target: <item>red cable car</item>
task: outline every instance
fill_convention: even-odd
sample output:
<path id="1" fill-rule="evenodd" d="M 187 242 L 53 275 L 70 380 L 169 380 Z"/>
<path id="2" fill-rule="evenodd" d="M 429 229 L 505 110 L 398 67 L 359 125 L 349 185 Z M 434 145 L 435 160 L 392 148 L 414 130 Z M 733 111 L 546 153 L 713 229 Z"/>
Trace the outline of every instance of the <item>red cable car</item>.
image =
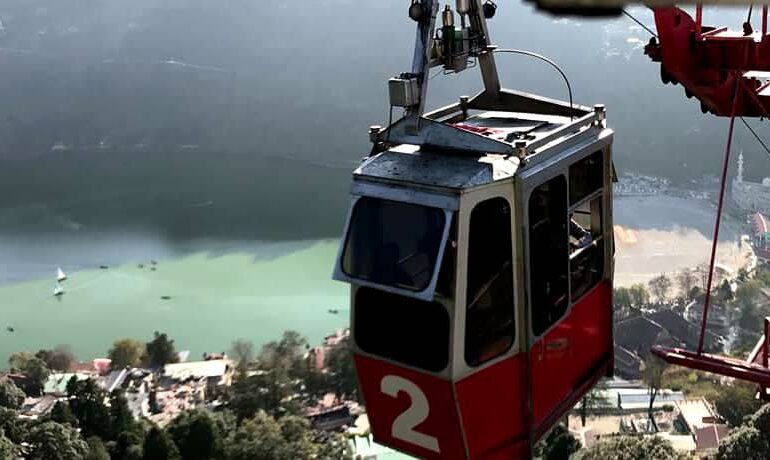
<path id="1" fill-rule="evenodd" d="M 335 270 L 335 279 L 351 283 L 351 321 L 355 363 L 374 438 L 379 442 L 422 458 L 493 459 L 530 458 L 532 445 L 600 379 L 613 373 L 612 300 L 613 270 L 612 195 L 612 132 L 606 125 L 604 107 L 590 108 L 500 88 L 481 0 L 457 2 L 463 27 L 454 28 L 452 10 L 444 10 L 441 40 L 434 34 L 437 0 L 414 1 L 409 15 L 419 23 L 413 72 L 390 81 L 391 105 L 405 107 L 406 115 L 386 129 L 372 128 L 373 152 L 353 174 L 352 203 Z M 450 71 L 463 70 L 470 60 L 480 66 L 486 90 L 475 96 L 422 116 L 429 69 L 440 64 Z M 473 38 L 449 45 L 445 41 L 456 36 Z"/>
<path id="2" fill-rule="evenodd" d="M 675 7 L 653 8 L 659 39 L 652 39 L 644 51 L 653 61 L 661 63 L 661 77 L 664 83 L 682 83 L 688 97 L 695 97 L 701 101 L 702 111 L 721 116 L 730 116 L 734 107 L 737 116 L 770 117 L 770 37 L 767 32 L 768 7 L 763 5 L 761 31 L 755 32 L 748 21 L 741 32 L 721 27 L 702 26 L 702 5 L 697 5 L 695 20 L 685 11 Z"/>

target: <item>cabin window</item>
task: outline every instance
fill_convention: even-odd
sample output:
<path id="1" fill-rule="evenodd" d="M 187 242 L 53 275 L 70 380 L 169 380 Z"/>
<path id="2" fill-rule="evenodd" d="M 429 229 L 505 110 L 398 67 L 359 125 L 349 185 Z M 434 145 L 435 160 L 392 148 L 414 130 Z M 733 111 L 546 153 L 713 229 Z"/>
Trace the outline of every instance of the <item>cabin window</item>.
<path id="1" fill-rule="evenodd" d="M 441 209 L 406 203 L 367 197 L 362 197 L 356 203 L 351 217 L 351 221 L 342 259 L 342 268 L 347 276 L 379 284 L 419 292 L 425 290 L 432 280 L 445 226 L 445 213 Z"/>
<path id="2" fill-rule="evenodd" d="M 478 204 L 470 214 L 468 253 L 468 270 L 466 304 L 467 308 L 465 332 L 465 359 L 470 366 L 477 366 L 506 352 L 514 342 L 515 330 L 514 315 L 511 228 L 511 210 L 508 201 L 503 198 L 494 198 Z"/>
<path id="3" fill-rule="evenodd" d="M 569 258 L 567 233 L 568 229 L 567 183 L 564 176 L 558 176 L 536 188 L 531 194 L 529 204 L 529 250 L 532 324 L 534 335 L 541 335 L 561 318 L 567 310 L 569 302 L 568 289 L 568 276 Z"/>
<path id="4" fill-rule="evenodd" d="M 603 187 L 604 176 L 603 173 L 603 151 L 598 151 L 579 161 L 570 167 L 570 205 L 574 205 L 582 201 L 595 192 Z"/>
<path id="5" fill-rule="evenodd" d="M 603 152 L 599 151 L 574 164 L 570 168 L 570 229 L 569 236 L 571 301 L 577 301 L 603 278 L 604 270 L 603 210 L 603 175 L 604 169 Z"/>
<path id="6" fill-rule="evenodd" d="M 443 306 L 436 302 L 427 302 L 374 289 L 362 287 L 358 289 L 355 297 L 354 324 L 354 334 L 357 345 L 365 352 L 411 366 L 433 372 L 439 372 L 446 368 L 448 361 L 450 325 L 449 314 Z"/>
<path id="7" fill-rule="evenodd" d="M 576 301 L 601 280 L 604 273 L 604 243 L 602 235 L 602 196 L 600 192 L 576 205 L 570 213 L 570 233 L 569 237 L 570 257 L 571 299 Z"/>

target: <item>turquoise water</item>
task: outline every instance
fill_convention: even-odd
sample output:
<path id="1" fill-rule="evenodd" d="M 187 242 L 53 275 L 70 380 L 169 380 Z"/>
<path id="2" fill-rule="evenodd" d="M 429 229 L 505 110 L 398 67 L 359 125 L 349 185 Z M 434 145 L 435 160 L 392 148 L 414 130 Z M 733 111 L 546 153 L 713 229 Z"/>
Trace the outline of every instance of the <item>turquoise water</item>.
<path id="1" fill-rule="evenodd" d="M 166 332 L 175 342 L 178 350 L 191 350 L 191 360 L 206 352 L 227 351 L 234 339 L 252 340 L 256 346 L 279 337 L 284 330 L 294 329 L 306 336 L 312 345 L 319 343 L 325 335 L 348 324 L 348 287 L 330 279 L 338 242 L 331 240 L 299 242 L 295 249 L 276 251 L 274 247 L 255 245 L 255 250 L 229 253 L 217 256 L 205 251 L 170 260 L 160 260 L 154 272 L 148 260 L 141 269 L 136 262 L 114 267 L 70 273 L 64 284 L 66 292 L 61 298 L 53 298 L 54 278 L 0 286 L 0 367 L 6 363 L 8 355 L 15 351 L 40 349 L 63 344 L 70 345 L 79 359 L 85 360 L 104 356 L 114 340 L 125 337 L 149 340 L 155 330 Z M 329 308 L 340 309 L 337 315 L 328 313 Z M 13 333 L 5 331 L 8 325 L 16 329 Z M 162 300 L 161 296 L 170 296 L 171 300 Z"/>

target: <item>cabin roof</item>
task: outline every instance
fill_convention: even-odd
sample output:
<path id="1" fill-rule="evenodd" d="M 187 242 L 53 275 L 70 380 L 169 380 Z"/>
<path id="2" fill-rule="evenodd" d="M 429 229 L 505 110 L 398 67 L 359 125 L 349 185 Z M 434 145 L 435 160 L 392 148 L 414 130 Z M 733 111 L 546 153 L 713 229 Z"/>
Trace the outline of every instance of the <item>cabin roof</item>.
<path id="1" fill-rule="evenodd" d="M 519 159 L 500 155 L 467 156 L 433 153 L 420 150 L 417 146 L 403 145 L 383 152 L 367 160 L 355 171 L 354 176 L 385 181 L 416 184 L 425 186 L 459 190 L 472 188 L 512 177 L 518 169 Z"/>

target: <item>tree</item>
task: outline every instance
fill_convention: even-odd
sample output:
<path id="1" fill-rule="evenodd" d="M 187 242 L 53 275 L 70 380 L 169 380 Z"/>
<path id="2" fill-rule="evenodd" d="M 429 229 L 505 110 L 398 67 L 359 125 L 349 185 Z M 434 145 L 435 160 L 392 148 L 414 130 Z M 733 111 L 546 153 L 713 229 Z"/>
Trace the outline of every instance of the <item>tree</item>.
<path id="1" fill-rule="evenodd" d="M 20 444 L 26 440 L 28 426 L 23 420 L 19 419 L 16 411 L 2 407 L 0 407 L 0 431 L 12 442 L 16 444 Z"/>
<path id="2" fill-rule="evenodd" d="M 153 427 L 148 433 L 145 439 L 143 449 L 143 460 L 176 460 L 180 458 L 179 452 L 173 441 L 165 431 L 157 427 Z"/>
<path id="3" fill-rule="evenodd" d="M 123 432 L 142 430 L 135 421 L 133 415 L 128 406 L 128 402 L 123 392 L 119 390 L 116 390 L 111 393 L 110 400 L 109 413 L 113 439 L 116 439 L 119 434 Z"/>
<path id="4" fill-rule="evenodd" d="M 89 448 L 89 452 L 85 458 L 85 460 L 110 460 L 109 454 L 103 442 L 100 438 L 94 436 L 87 439 L 87 443 Z"/>
<path id="5" fill-rule="evenodd" d="M 233 342 L 231 346 L 231 354 L 233 358 L 237 363 L 237 370 L 242 373 L 247 369 L 249 364 L 254 360 L 254 346 L 252 342 L 240 339 Z"/>
<path id="6" fill-rule="evenodd" d="M 715 409 L 726 422 L 732 427 L 737 427 L 743 424 L 745 417 L 751 415 L 760 408 L 760 404 L 755 398 L 757 388 L 753 385 L 735 381 L 732 385 L 722 386 L 713 401 Z"/>
<path id="7" fill-rule="evenodd" d="M 82 460 L 89 453 L 89 446 L 81 437 L 75 429 L 67 425 L 62 425 L 51 421 L 47 421 L 33 427 L 27 438 L 30 448 L 26 458 L 29 460 Z"/>
<path id="8" fill-rule="evenodd" d="M 49 369 L 62 372 L 66 372 L 69 371 L 72 365 L 76 360 L 75 356 L 68 345 L 59 345 L 52 350 L 41 350 L 37 352 L 35 356 L 41 359 Z"/>
<path id="9" fill-rule="evenodd" d="M 0 459 L 13 459 L 17 457 L 17 450 L 15 445 L 3 434 L 2 430 L 0 430 Z"/>
<path id="10" fill-rule="evenodd" d="M 78 426 L 77 425 L 77 420 L 72 413 L 68 402 L 64 401 L 57 401 L 53 407 L 49 415 L 50 420 L 62 424 L 68 424 L 74 427 Z"/>
<path id="11" fill-rule="evenodd" d="M 71 398 L 69 402 L 72 413 L 77 420 L 84 437 L 97 436 L 103 439 L 111 439 L 112 434 L 110 413 L 108 408 L 105 404 L 106 392 L 92 379 L 78 380 L 74 375 L 67 385 L 68 394 Z"/>
<path id="12" fill-rule="evenodd" d="M 670 442 L 655 436 L 618 436 L 605 438 L 588 448 L 578 451 L 572 458 L 576 460 L 658 460 L 662 459 L 683 460 L 688 457 L 676 452 Z"/>
<path id="13" fill-rule="evenodd" d="M 558 460 L 567 459 L 573 454 L 579 450 L 581 446 L 580 442 L 575 438 L 563 424 L 558 424 L 550 431 L 546 437 L 535 446 L 535 457 L 544 460 Z"/>
<path id="14" fill-rule="evenodd" d="M 146 352 L 146 348 L 145 344 L 137 340 L 125 338 L 114 342 L 112 347 L 108 352 L 108 357 L 111 361 L 110 365 L 112 370 L 120 370 L 129 367 L 135 367 L 140 365 Z"/>
<path id="15" fill-rule="evenodd" d="M 633 305 L 637 307 L 640 307 L 647 304 L 649 301 L 649 293 L 646 289 L 644 285 L 640 284 L 634 284 L 629 289 L 629 293 L 631 297 Z"/>
<path id="16" fill-rule="evenodd" d="M 326 366 L 330 376 L 330 380 L 335 392 L 339 396 L 346 396 L 353 399 L 358 399 L 358 383 L 349 336 L 341 340 L 339 344 L 330 351 L 326 359 Z"/>
<path id="17" fill-rule="evenodd" d="M 24 401 L 25 397 L 24 392 L 17 387 L 9 378 L 4 380 L 0 380 L 0 407 L 3 407 L 16 410 L 20 409 Z"/>
<path id="18" fill-rule="evenodd" d="M 649 285 L 651 293 L 653 294 L 658 301 L 663 301 L 667 299 L 668 293 L 671 287 L 671 280 L 663 274 L 662 274 L 649 281 L 648 285 Z"/>
<path id="19" fill-rule="evenodd" d="M 755 428 L 760 431 L 760 432 L 766 439 L 770 439 L 770 404 L 765 404 L 755 413 L 751 417 L 749 423 Z"/>
<path id="20" fill-rule="evenodd" d="M 717 454 L 717 460 L 764 460 L 770 457 L 770 445 L 768 442 L 768 438 L 753 426 L 745 425 L 731 432 L 723 441 L 719 447 Z"/>
<path id="21" fill-rule="evenodd" d="M 614 306 L 622 308 L 630 308 L 633 303 L 631 295 L 629 289 L 624 287 L 618 287 L 614 289 L 613 300 Z"/>
<path id="22" fill-rule="evenodd" d="M 134 431 L 125 431 L 120 433 L 115 441 L 111 458 L 119 460 L 143 460 L 143 455 L 142 448 L 144 440 L 142 434 Z"/>
<path id="23" fill-rule="evenodd" d="M 681 293 L 686 297 L 691 299 L 690 295 L 697 281 L 697 275 L 691 271 L 686 269 L 679 273 L 678 273 L 676 277 L 677 283 Z"/>
<path id="24" fill-rule="evenodd" d="M 709 265 L 704 263 L 698 265 L 695 269 L 695 273 L 700 284 L 701 289 L 705 292 L 708 287 Z"/>
<path id="25" fill-rule="evenodd" d="M 283 417 L 277 420 L 261 410 L 252 418 L 243 422 L 231 438 L 227 450 L 228 458 L 232 460 L 292 460 L 298 458 L 310 458 L 339 459 L 350 458 L 351 454 L 344 440 L 338 434 L 328 434 L 322 439 L 318 439 L 305 418 L 292 416 Z"/>
<path id="26" fill-rule="evenodd" d="M 298 413 L 298 409 L 290 397 L 300 392 L 299 384 L 284 373 L 277 371 L 266 371 L 247 377 L 239 377 L 230 388 L 228 394 L 229 406 L 239 420 L 253 417 L 260 410 L 277 417 L 291 413 Z"/>
<path id="27" fill-rule="evenodd" d="M 290 375 L 294 372 L 306 367 L 302 358 L 308 341 L 297 332 L 290 330 L 283 333 L 282 339 L 278 342 L 273 341 L 264 345 L 259 357 L 260 367 L 267 370 L 285 372 Z"/>
<path id="28" fill-rule="evenodd" d="M 23 374 L 27 379 L 27 383 L 23 389 L 26 394 L 30 396 L 38 396 L 43 392 L 44 385 L 50 374 L 50 371 L 42 360 L 28 352 L 23 352 L 19 353 L 13 353 L 9 358 L 9 364 L 11 371 Z"/>
<path id="29" fill-rule="evenodd" d="M 648 410 L 648 416 L 651 423 L 656 432 L 657 430 L 657 425 L 654 419 L 653 410 L 654 402 L 663 384 L 663 375 L 666 368 L 666 363 L 662 360 L 654 355 L 650 354 L 645 361 L 642 377 L 644 382 L 648 385 L 648 393 L 650 396 L 650 400 Z"/>
<path id="30" fill-rule="evenodd" d="M 207 410 L 191 410 L 181 414 L 168 425 L 167 430 L 177 447 L 182 458 L 186 460 L 199 460 L 218 459 L 224 457 L 224 439 L 226 435 Z"/>
<path id="31" fill-rule="evenodd" d="M 167 364 L 178 362 L 178 357 L 174 345 L 174 341 L 169 339 L 167 334 L 156 331 L 154 334 L 154 339 L 150 342 L 146 344 L 147 365 L 152 368 L 160 368 Z"/>

